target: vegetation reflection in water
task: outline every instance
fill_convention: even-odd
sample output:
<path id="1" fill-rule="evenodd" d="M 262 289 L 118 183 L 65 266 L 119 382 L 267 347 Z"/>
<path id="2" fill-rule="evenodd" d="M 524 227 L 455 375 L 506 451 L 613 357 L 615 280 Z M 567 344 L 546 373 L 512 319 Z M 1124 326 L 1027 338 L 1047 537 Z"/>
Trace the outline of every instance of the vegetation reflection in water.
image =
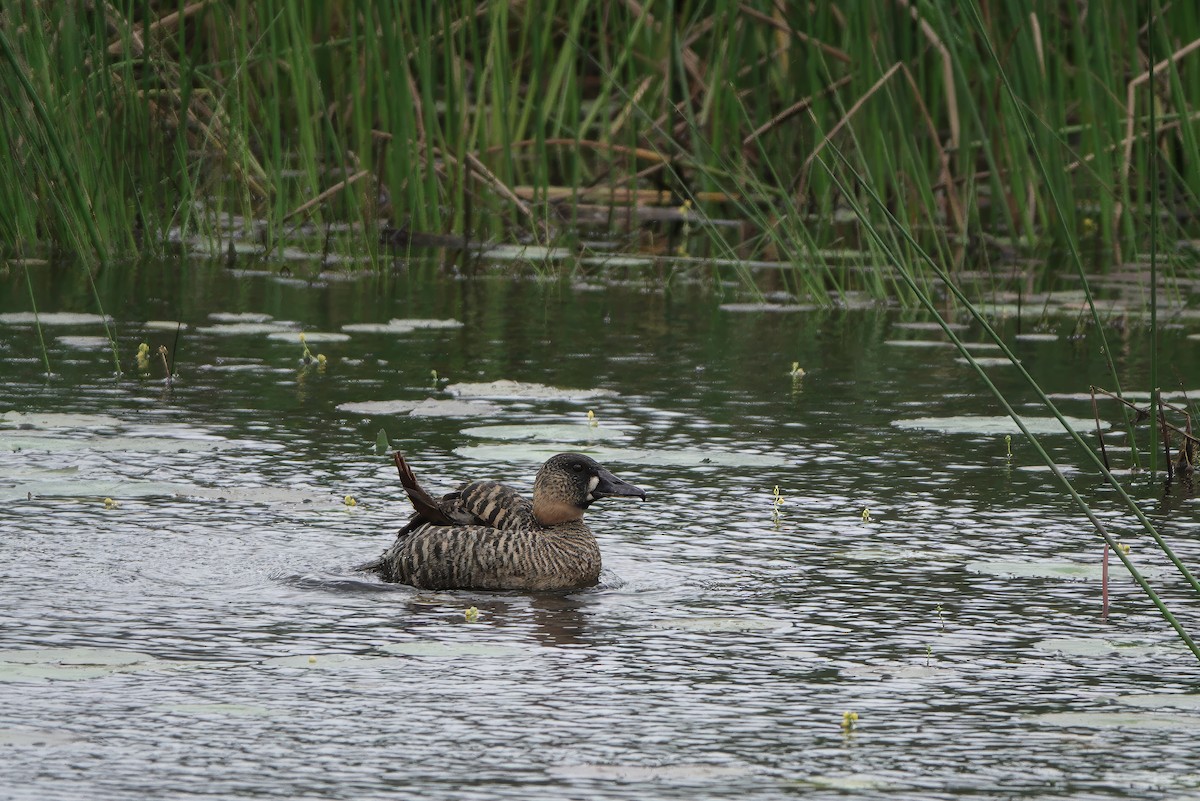
<path id="1" fill-rule="evenodd" d="M 1099 799 L 1189 792 L 1200 766 L 1188 743 L 1161 733 L 1195 727 L 1194 664 L 1131 584 L 1112 582 L 1113 613 L 1100 620 L 1098 543 L 1051 487 L 1021 437 L 993 428 L 906 427 L 903 421 L 990 417 L 998 412 L 950 350 L 894 347 L 887 342 L 929 333 L 895 325 L 920 319 L 891 309 L 763 314 L 722 310 L 718 299 L 685 283 L 582 291 L 543 281 L 368 279 L 309 288 L 190 266 L 99 277 L 101 292 L 127 301 L 109 309 L 127 375 L 115 382 L 105 353 L 47 342 L 55 375 L 47 383 L 29 323 L 0 322 L 6 381 L 0 386 L 0 544 L 10 601 L 0 609 L 0 736 L 5 784 L 45 796 L 93 798 L 98 784 L 116 794 L 184 794 L 202 780 L 232 796 L 279 792 L 336 797 L 380 792 L 397 781 L 434 797 L 637 797 L 691 793 L 781 796 L 800 788 L 820 798 L 873 787 L 934 797 L 1014 791 L 1051 798 L 1083 783 Z M 542 450 L 593 450 L 650 493 L 652 504 L 598 510 L 593 519 L 607 567 L 598 588 L 568 596 L 426 592 L 379 584 L 349 570 L 384 547 L 407 512 L 389 460 L 374 451 L 381 427 L 396 446 L 419 454 L 434 487 L 488 473 L 527 487 Z M 1021 341 L 1014 318 L 998 318 L 998 328 L 1048 391 L 1073 394 L 1104 365 L 1089 340 Z M 1134 476 L 1124 481 L 1191 562 L 1198 556 L 1188 493 Z M 68 274 L 33 273 L 41 308 L 69 313 L 88 304 Z M 1131 529 L 1121 536 L 1174 603 L 1188 592 L 1144 538 Z M 292 337 L 204 332 L 209 325 L 253 323 L 213 312 L 293 323 Z M 462 325 L 391 333 L 347 332 L 348 324 L 451 319 Z M 1187 365 L 1195 347 L 1190 326 L 1162 333 L 1165 364 Z M 298 330 L 351 333 L 348 341 L 319 343 L 325 364 L 303 363 Z M 1140 329 L 1122 330 L 1121 373 L 1140 379 Z M 135 366 L 140 343 L 169 348 L 175 379 L 166 386 L 160 362 Z M 470 414 L 415 414 L 428 402 L 482 405 Z M 1053 426 L 1046 437 L 1056 461 L 1079 464 Z M 6 276 L 0 314 L 23 310 Z M 1089 397 L 1061 401 L 1073 417 L 1089 417 Z M 1091 502 L 1106 510 L 1107 492 L 1082 480 Z M 141 320 L 179 320 L 175 329 L 142 326 Z M 1147 790 L 1145 764 L 1163 765 Z M 1016 396 L 1009 370 L 994 377 Z M 88 322 L 60 330 L 89 336 Z"/>

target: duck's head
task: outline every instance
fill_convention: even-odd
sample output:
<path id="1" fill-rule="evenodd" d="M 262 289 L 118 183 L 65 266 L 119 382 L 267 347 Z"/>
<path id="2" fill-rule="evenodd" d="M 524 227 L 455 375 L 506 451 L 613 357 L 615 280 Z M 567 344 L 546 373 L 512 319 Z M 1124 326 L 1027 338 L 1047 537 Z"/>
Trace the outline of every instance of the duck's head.
<path id="1" fill-rule="evenodd" d="M 620 479 L 590 457 L 576 453 L 562 453 L 551 458 L 542 466 L 534 482 L 533 497 L 533 514 L 540 524 L 549 526 L 581 519 L 586 508 L 597 499 L 612 496 L 624 496 L 645 499 L 645 491 Z"/>

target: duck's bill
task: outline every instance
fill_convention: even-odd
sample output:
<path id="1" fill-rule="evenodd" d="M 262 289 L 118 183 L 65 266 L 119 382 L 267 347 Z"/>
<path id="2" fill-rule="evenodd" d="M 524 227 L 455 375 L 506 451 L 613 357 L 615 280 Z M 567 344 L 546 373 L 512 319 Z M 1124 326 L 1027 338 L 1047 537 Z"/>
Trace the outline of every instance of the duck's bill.
<path id="1" fill-rule="evenodd" d="M 612 497 L 637 497 L 644 501 L 646 497 L 646 493 L 638 487 L 620 479 L 605 469 L 601 469 L 597 476 L 598 481 L 590 493 L 593 498 Z"/>

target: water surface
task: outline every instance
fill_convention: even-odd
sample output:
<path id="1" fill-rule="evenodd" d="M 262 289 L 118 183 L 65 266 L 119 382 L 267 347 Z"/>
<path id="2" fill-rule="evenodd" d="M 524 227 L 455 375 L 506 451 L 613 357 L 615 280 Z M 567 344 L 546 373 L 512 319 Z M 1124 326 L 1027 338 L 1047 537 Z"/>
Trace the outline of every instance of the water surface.
<path id="1" fill-rule="evenodd" d="M 1003 414 L 958 356 L 911 313 L 879 308 L 771 313 L 720 308 L 739 299 L 681 281 L 546 282 L 413 271 L 315 280 L 174 263 L 99 276 L 125 376 L 114 381 L 113 357 L 98 322 L 44 327 L 53 376 L 48 380 L 34 327 L 0 323 L 0 412 L 19 411 L 0 420 L 0 784 L 5 798 L 254 797 L 357 799 L 398 792 L 422 798 L 877 797 L 1200 798 L 1196 662 L 1114 561 L 1111 616 L 1100 619 L 1100 543 L 1019 436 L 954 432 L 904 425 L 919 418 Z M 588 512 L 606 560 L 601 586 L 565 596 L 423 591 L 383 584 L 352 569 L 384 549 L 407 512 L 392 465 L 374 447 L 381 427 L 433 490 L 477 477 L 501 477 L 527 489 L 545 451 L 596 451 L 616 474 L 648 491 L 646 503 L 603 501 Z M 1047 391 L 1076 394 L 1108 381 L 1095 334 L 1069 314 L 1041 319 L 1038 339 L 1005 316 L 999 329 Z M 1184 587 L 1093 477 L 1076 471 L 1075 481 L 1190 625 L 1200 623 Z M 1195 502 L 1187 490 L 1128 475 L 1127 484 L 1188 563 L 1197 563 Z M 41 312 L 95 312 L 88 288 L 71 269 L 30 273 Z M 1163 334 L 1165 386 L 1195 389 L 1193 324 Z M 324 363 L 303 364 L 298 331 L 344 333 L 342 326 L 395 320 L 457 320 L 462 326 L 351 332 L 346 340 L 307 342 Z M 1145 388 L 1145 335 L 1136 324 L 1108 330 L 1126 386 Z M 478 399 L 445 388 L 502 380 L 603 393 L 547 398 L 495 391 Z M 407 415 L 349 411 L 339 405 L 429 399 L 479 404 Z M 1044 417 L 1009 366 L 987 368 L 1023 412 Z M 24 274 L 0 278 L 0 312 L 30 311 Z M 1060 463 L 1084 465 L 1061 433 L 1044 437 Z M 269 331 L 231 333 L 201 329 L 265 320 Z M 162 345 L 177 374 L 169 387 L 156 351 Z M 1066 400 L 1065 412 L 1087 419 L 1090 403 Z M 143 368 L 134 359 L 143 341 L 153 355 Z M 529 440 L 528 428 L 564 441 Z"/>

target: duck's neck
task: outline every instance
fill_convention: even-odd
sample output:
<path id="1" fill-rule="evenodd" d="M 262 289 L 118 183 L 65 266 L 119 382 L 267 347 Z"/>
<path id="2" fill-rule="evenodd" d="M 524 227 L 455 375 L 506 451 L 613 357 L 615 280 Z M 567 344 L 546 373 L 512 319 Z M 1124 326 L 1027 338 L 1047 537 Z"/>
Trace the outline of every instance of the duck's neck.
<path id="1" fill-rule="evenodd" d="M 552 526 L 582 520 L 584 511 L 577 506 L 559 501 L 548 500 L 535 494 L 532 511 L 534 517 L 541 526 Z"/>

